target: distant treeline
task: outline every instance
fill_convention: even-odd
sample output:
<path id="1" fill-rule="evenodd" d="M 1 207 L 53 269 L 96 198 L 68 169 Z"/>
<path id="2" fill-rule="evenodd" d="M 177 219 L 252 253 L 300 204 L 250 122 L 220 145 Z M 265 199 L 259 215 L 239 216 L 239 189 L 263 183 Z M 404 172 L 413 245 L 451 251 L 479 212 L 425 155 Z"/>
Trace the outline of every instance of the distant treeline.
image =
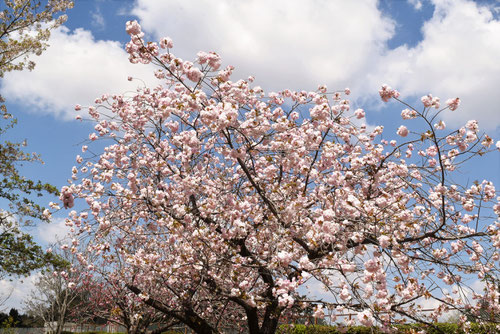
<path id="1" fill-rule="evenodd" d="M 0 312 L 0 328 L 12 328 L 14 327 L 19 328 L 23 328 L 44 327 L 44 321 L 40 318 L 32 316 L 25 314 L 21 314 L 16 308 L 11 308 L 9 312 L 7 313 Z"/>

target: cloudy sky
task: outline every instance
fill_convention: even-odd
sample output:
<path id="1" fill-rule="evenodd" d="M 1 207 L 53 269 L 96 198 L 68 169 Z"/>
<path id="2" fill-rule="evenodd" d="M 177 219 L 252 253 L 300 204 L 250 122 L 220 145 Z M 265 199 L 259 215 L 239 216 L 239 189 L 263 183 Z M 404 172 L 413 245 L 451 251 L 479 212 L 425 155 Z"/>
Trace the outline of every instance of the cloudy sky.
<path id="1" fill-rule="evenodd" d="M 91 105 L 95 98 L 104 93 L 121 93 L 135 89 L 138 81 L 128 82 L 127 75 L 153 83 L 151 67 L 130 64 L 123 47 L 129 38 L 124 29 L 126 20 L 139 20 L 148 39 L 156 40 L 169 35 L 174 41 L 174 53 L 185 59 L 193 59 L 198 50 L 219 52 L 224 63 L 236 66 L 236 77 L 256 76 L 256 83 L 267 90 L 295 89 L 312 91 L 321 83 L 333 90 L 351 87 L 354 106 L 365 108 L 369 124 L 383 124 L 389 132 L 400 125 L 400 105 L 379 103 L 378 88 L 385 83 L 398 89 L 406 101 L 417 104 L 420 97 L 429 93 L 444 100 L 459 96 L 463 102 L 457 111 L 442 115 L 448 125 L 459 126 L 469 119 L 478 119 L 481 128 L 496 139 L 500 139 L 500 1 L 436 0 L 276 0 L 218 1 L 186 0 L 77 0 L 66 24 L 52 34 L 49 48 L 42 56 L 33 58 L 38 63 L 34 71 L 10 73 L 0 82 L 0 92 L 7 99 L 9 109 L 19 120 L 19 125 L 8 135 L 8 139 L 27 140 L 28 150 L 40 153 L 45 163 L 22 167 L 26 176 L 62 187 L 70 175 L 75 156 L 80 152 L 80 143 L 88 137 L 91 126 L 75 120 L 74 104 Z M 500 158 L 497 154 L 481 164 L 472 165 L 463 173 L 477 179 L 488 178 L 499 184 Z M 62 212 L 51 225 L 37 227 L 31 231 L 41 243 L 46 244 L 54 240 L 54 234 L 64 235 Z M 0 281 L 0 293 L 13 290 L 12 296 L 4 307 L 18 306 L 33 279 L 28 278 L 27 283 Z"/>

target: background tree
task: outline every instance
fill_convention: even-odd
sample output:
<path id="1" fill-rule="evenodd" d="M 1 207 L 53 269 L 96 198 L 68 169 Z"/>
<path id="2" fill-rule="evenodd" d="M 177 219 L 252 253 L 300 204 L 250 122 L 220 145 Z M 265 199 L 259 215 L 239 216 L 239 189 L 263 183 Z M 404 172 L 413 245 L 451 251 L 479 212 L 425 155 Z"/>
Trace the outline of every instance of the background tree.
<path id="1" fill-rule="evenodd" d="M 80 297 L 70 317 L 81 323 L 102 323 L 115 324 L 124 328 L 126 333 L 135 334 L 145 333 L 148 329 L 152 334 L 160 334 L 173 326 L 179 322 L 147 305 L 136 295 L 127 288 L 123 281 L 113 277 L 100 275 L 99 271 L 92 269 L 92 275 L 85 275 L 85 279 L 81 284 L 78 291 Z"/>
<path id="2" fill-rule="evenodd" d="M 50 35 L 50 30 L 56 28 L 66 21 L 67 17 L 63 15 L 56 17 L 56 14 L 60 13 L 73 6 L 72 1 L 62 0 L 48 0 L 44 7 L 41 0 L 3 0 L 4 4 L 1 8 L 0 17 L 0 77 L 3 77 L 6 72 L 26 69 L 31 70 L 35 67 L 35 62 L 29 58 L 32 54 L 39 55 L 46 49 Z"/>
<path id="3" fill-rule="evenodd" d="M 24 302 L 27 313 L 32 316 L 43 319 L 45 324 L 52 333 L 61 334 L 72 308 L 76 307 L 79 295 L 77 290 L 81 280 L 81 274 L 75 254 L 68 250 L 66 245 L 62 245 L 62 251 L 55 251 L 60 264 L 52 264 L 42 272 L 34 284 L 35 288 L 29 295 Z"/>
<path id="4" fill-rule="evenodd" d="M 5 303 L 10 297 L 11 296 L 13 291 L 13 287 L 12 287 L 6 291 L 3 291 L 1 295 L 0 293 L 0 308 L 2 308 L 2 307 Z"/>
<path id="5" fill-rule="evenodd" d="M 32 223 L 33 219 L 38 220 L 48 221 L 48 216 L 43 214 L 45 209 L 35 202 L 34 198 L 47 194 L 57 194 L 57 188 L 40 181 L 34 181 L 21 176 L 18 169 L 22 163 L 41 160 L 36 154 L 30 154 L 23 151 L 23 147 L 26 143 L 14 143 L 4 139 L 0 143 L 0 198 L 4 207 L 0 214 L 0 276 L 11 274 L 18 275 L 26 275 L 34 269 L 42 267 L 46 259 L 40 247 L 36 245 L 30 235 L 21 231 L 24 225 Z M 49 0 L 43 7 L 41 1 L 31 0 L 4 0 L 0 12 L 0 77 L 3 81 L 4 74 L 10 71 L 27 69 L 32 70 L 36 63 L 29 57 L 33 55 L 40 55 L 47 46 L 51 30 L 62 24 L 66 19 L 66 15 L 56 16 L 56 14 L 74 6 L 71 0 Z M 2 113 L 4 124 L 0 126 L 0 137 L 5 138 L 5 133 L 17 123 L 16 119 L 9 113 L 3 103 L 4 99 L 0 95 L 0 109 Z"/>
<path id="6" fill-rule="evenodd" d="M 168 37 L 158 43 L 145 42 L 138 22 L 127 22 L 127 32 L 132 36 L 127 48 L 132 63 L 156 63 L 156 75 L 164 84 L 154 88 L 141 87 L 133 97 L 103 95 L 88 111 L 97 124 L 88 139 L 111 141 L 100 156 L 76 157 L 82 165 L 73 170 L 75 182 L 62 188 L 60 197 L 65 207 L 73 207 L 75 197 L 86 201 L 89 210 L 70 214 L 77 236 L 90 239 L 87 251 L 111 263 L 109 275 L 117 278 L 148 305 L 189 326 L 197 333 L 221 333 L 228 326 L 245 326 L 250 333 L 274 333 L 281 318 L 311 306 L 314 317 L 324 318 L 326 308 L 333 317 L 346 311 L 355 312 L 361 325 L 379 325 L 388 332 L 393 322 L 416 321 L 432 326 L 450 308 L 462 313 L 461 326 L 470 314 L 478 321 L 490 321 L 480 315 L 484 307 L 497 315 L 500 311 L 498 296 L 500 232 L 498 224 L 500 205 L 494 185 L 487 180 L 463 186 L 455 176 L 460 164 L 492 151 L 493 139 L 479 133 L 477 122 L 472 120 L 458 130 L 447 130 L 439 114 L 456 110 L 461 100 L 450 98 L 442 108 L 438 97 L 424 96 L 419 110 L 399 100 L 399 93 L 385 85 L 379 92 L 383 101 L 398 100 L 406 107 L 401 114 L 404 121 L 414 119 L 412 130 L 401 124 L 393 141 L 382 138 L 383 126 L 358 125 L 365 115 L 364 110 L 350 110 L 349 90 L 329 92 L 325 85 L 311 92 L 286 90 L 266 94 L 251 78 L 231 82 L 232 66 L 220 70 L 221 60 L 216 53 L 199 52 L 195 63 L 180 59 L 171 53 L 172 42 Z M 312 284 L 323 288 L 325 293 L 317 297 L 300 288 Z M 422 311 L 429 299 L 441 305 L 432 313 Z M 471 282 L 484 281 L 484 292 L 474 290 Z"/>
<path id="7" fill-rule="evenodd" d="M 121 262 L 112 261 L 113 256 L 109 257 L 87 257 L 79 256 L 79 266 L 83 271 L 77 291 L 79 295 L 78 300 L 70 315 L 75 322 L 88 323 L 114 324 L 123 327 L 127 333 L 137 334 L 149 331 L 154 334 L 160 334 L 179 322 L 171 318 L 142 302 L 141 298 L 128 289 L 123 278 L 117 275 L 124 272 L 115 268 L 122 266 Z"/>

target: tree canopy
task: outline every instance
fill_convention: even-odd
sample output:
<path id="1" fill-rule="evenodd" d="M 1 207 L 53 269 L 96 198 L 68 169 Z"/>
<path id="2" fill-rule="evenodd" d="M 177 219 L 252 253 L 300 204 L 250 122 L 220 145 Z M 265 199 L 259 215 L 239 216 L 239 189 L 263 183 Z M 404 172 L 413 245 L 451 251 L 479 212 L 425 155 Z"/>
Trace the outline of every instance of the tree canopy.
<path id="1" fill-rule="evenodd" d="M 80 198 L 89 206 L 82 212 L 71 211 L 68 220 L 78 238 L 90 241 L 79 261 L 93 272 L 92 257 L 99 256 L 108 275 L 119 280 L 147 305 L 191 327 L 197 333 L 218 333 L 245 326 L 250 333 L 274 333 L 281 319 L 290 318 L 309 307 L 317 319 L 350 311 L 357 313 L 356 321 L 368 326 L 377 325 L 388 332 L 395 322 L 417 321 L 431 326 L 448 309 L 461 313 L 460 322 L 465 328 L 469 318 L 491 321 L 482 315 L 499 313 L 500 204 L 494 185 L 487 180 L 468 185 L 457 183 L 456 173 L 461 164 L 495 149 L 493 139 L 480 133 L 477 121 L 472 120 L 459 129 L 448 130 L 440 118 L 441 112 L 458 112 L 459 98 L 451 98 L 442 106 L 439 98 L 426 95 L 418 109 L 405 103 L 396 90 L 384 85 L 379 92 L 383 102 L 398 101 L 404 106 L 401 115 L 406 125 L 400 125 L 394 140 L 383 139 L 384 127 L 363 125 L 365 110 L 350 110 L 349 89 L 329 91 L 324 84 L 314 91 L 283 91 L 266 93 L 251 78 L 232 81 L 233 66 L 221 67 L 221 58 L 214 52 L 199 52 L 194 63 L 174 56 L 172 40 L 166 37 L 157 43 L 145 41 L 138 22 L 126 23 L 131 40 L 126 47 L 132 63 L 156 64 L 161 86 L 139 88 L 134 95 L 102 95 L 88 111 L 96 126 L 88 141 L 108 141 L 102 153 L 78 156 L 71 183 L 61 189 L 61 200 L 68 209 Z M 428 301 L 440 304 L 432 313 L 423 312 Z M 480 281 L 485 290 L 477 292 L 472 283 Z"/>
<path id="2" fill-rule="evenodd" d="M 32 236 L 22 230 L 23 226 L 30 224 L 37 220 L 48 221 L 48 211 L 36 202 L 36 198 L 48 194 L 58 194 L 57 188 L 41 181 L 27 179 L 19 173 L 19 167 L 24 163 L 36 161 L 41 161 L 39 155 L 25 152 L 26 142 L 20 143 L 12 142 L 4 139 L 7 131 L 16 125 L 17 121 L 7 109 L 4 104 L 5 100 L 0 96 L 2 123 L 0 127 L 0 135 L 3 139 L 0 143 L 0 197 L 2 208 L 0 212 L 0 276 L 12 274 L 17 275 L 25 275 L 44 264 L 47 258 L 43 251 L 33 240 Z M 49 0 L 43 7 L 41 1 L 29 0 L 4 0 L 0 13 L 0 79 L 7 72 L 34 68 L 35 63 L 30 56 L 35 55 L 40 55 L 47 46 L 50 35 L 50 30 L 56 28 L 66 20 L 66 15 L 57 16 L 56 14 L 72 7 L 73 3 L 68 0 Z"/>

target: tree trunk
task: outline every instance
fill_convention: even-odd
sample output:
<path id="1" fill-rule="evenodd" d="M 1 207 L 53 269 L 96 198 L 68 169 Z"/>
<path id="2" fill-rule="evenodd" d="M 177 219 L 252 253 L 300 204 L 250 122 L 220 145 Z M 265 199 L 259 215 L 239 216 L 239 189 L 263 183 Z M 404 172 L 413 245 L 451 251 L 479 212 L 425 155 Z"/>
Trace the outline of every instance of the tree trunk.
<path id="1" fill-rule="evenodd" d="M 273 303 L 267 307 L 265 316 L 261 326 L 259 326 L 259 320 L 257 310 L 254 308 L 246 310 L 248 329 L 250 334 L 273 334 L 277 331 L 279 316 L 271 316 L 274 314 L 279 313 L 278 308 L 277 303 Z"/>
<path id="2" fill-rule="evenodd" d="M 61 334 L 63 328 L 64 322 L 59 319 L 58 319 L 56 327 L 56 331 L 55 334 Z"/>
<path id="3" fill-rule="evenodd" d="M 65 323 L 66 311 L 66 305 L 64 305 L 60 311 L 57 322 L 56 333 L 54 334 L 61 334 Z"/>
<path id="4" fill-rule="evenodd" d="M 264 323 L 263 324 L 260 329 L 259 334 L 273 334 L 276 332 L 278 325 L 278 318 L 274 318 L 269 321 Z"/>

